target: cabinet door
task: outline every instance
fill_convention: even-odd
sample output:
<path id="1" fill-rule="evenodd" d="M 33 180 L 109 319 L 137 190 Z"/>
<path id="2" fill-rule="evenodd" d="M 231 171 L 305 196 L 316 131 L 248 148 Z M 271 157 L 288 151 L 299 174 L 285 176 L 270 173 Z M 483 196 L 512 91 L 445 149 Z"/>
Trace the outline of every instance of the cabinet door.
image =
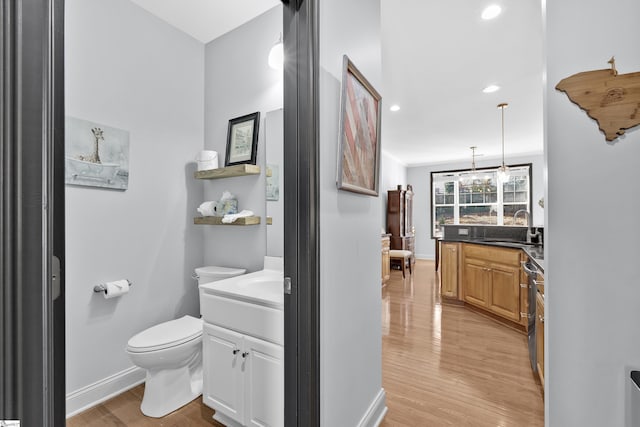
<path id="1" fill-rule="evenodd" d="M 381 264 L 382 278 L 382 283 L 385 284 L 389 280 L 390 276 L 390 256 L 389 252 L 390 248 L 390 238 L 386 236 L 381 238 L 382 253 L 381 259 L 382 265 Z"/>
<path id="2" fill-rule="evenodd" d="M 489 308 L 496 314 L 511 320 L 518 322 L 520 321 L 520 282 L 519 269 L 513 267 L 505 266 L 492 265 L 491 270 L 490 304 Z"/>
<path id="3" fill-rule="evenodd" d="M 244 391 L 242 374 L 242 335 L 229 330 L 205 323 L 203 329 L 203 403 L 232 419 L 242 423 Z"/>
<path id="4" fill-rule="evenodd" d="M 442 294 L 443 296 L 457 298 L 458 296 L 458 262 L 459 244 L 453 243 L 442 243 L 442 249 L 441 280 Z"/>
<path id="5" fill-rule="evenodd" d="M 537 367 L 538 374 L 540 378 L 542 384 L 544 387 L 544 302 L 542 297 L 538 292 L 536 300 L 536 327 L 535 331 L 536 335 L 536 345 Z"/>
<path id="6" fill-rule="evenodd" d="M 283 347 L 245 335 L 244 342 L 244 351 L 249 353 L 245 360 L 245 425 L 267 427 L 282 427 L 284 423 L 284 354 Z"/>
<path id="7" fill-rule="evenodd" d="M 491 270 L 483 263 L 471 259 L 467 259 L 464 266 L 464 300 L 469 303 L 483 307 L 489 307 L 489 288 L 491 277 Z"/>

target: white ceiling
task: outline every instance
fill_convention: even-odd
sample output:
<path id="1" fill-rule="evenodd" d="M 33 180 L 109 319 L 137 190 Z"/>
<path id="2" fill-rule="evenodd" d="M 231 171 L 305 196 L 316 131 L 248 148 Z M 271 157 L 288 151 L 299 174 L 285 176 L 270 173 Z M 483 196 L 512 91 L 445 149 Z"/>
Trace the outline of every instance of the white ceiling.
<path id="1" fill-rule="evenodd" d="M 447 0 L 438 2 L 419 0 L 381 0 L 382 10 L 383 99 L 384 109 L 382 126 L 383 149 L 406 164 L 438 163 L 458 159 L 471 159 L 471 146 L 478 146 L 476 152 L 486 157 L 499 157 L 501 153 L 501 115 L 497 106 L 501 101 L 510 104 L 505 111 L 505 155 L 541 153 L 543 149 L 542 75 L 543 69 L 541 0 Z M 483 21 L 480 17 L 482 11 L 488 4 L 499 4 L 504 12 L 493 21 Z M 500 91 L 485 95 L 481 90 L 490 84 L 502 86 Z M 393 104 L 400 104 L 401 110 L 392 114 L 388 109 Z"/>
<path id="2" fill-rule="evenodd" d="M 208 42 L 245 23 L 279 4 L 281 0 L 130 0 L 175 27 L 204 43 Z"/>
<path id="3" fill-rule="evenodd" d="M 384 151 L 407 165 L 438 163 L 459 160 L 471 160 L 471 146 L 478 146 L 476 152 L 486 158 L 501 157 L 501 118 L 497 103 L 506 102 L 510 105 L 505 111 L 505 152 L 507 156 L 543 152 L 542 78 L 543 66 L 541 0 L 447 0 L 439 2 L 420 0 L 381 0 L 383 87 L 378 89 L 383 98 L 382 142 Z M 244 23 L 280 3 L 276 0 L 131 0 L 160 18 L 205 43 Z M 499 4 L 504 12 L 493 21 L 482 21 L 480 13 L 488 4 Z M 489 84 L 496 84 L 502 87 L 497 93 L 485 94 L 481 90 Z M 389 112 L 391 104 L 400 104 L 400 112 Z"/>

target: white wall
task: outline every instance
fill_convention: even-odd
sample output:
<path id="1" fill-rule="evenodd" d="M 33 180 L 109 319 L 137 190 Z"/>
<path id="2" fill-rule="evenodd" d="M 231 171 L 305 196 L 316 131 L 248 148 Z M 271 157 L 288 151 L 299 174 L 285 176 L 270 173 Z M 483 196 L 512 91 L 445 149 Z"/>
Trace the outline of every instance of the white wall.
<path id="1" fill-rule="evenodd" d="M 610 68 L 606 61 L 614 54 L 620 74 L 640 71 L 639 27 L 640 3 L 636 0 L 567 0 L 547 2 L 547 50 L 546 158 L 548 174 L 545 270 L 546 289 L 545 334 L 547 341 L 546 394 L 547 426 L 624 426 L 625 392 L 629 367 L 640 368 L 640 326 L 638 263 L 640 257 L 638 217 L 640 202 L 638 196 L 638 160 L 640 156 L 640 129 L 636 128 L 612 143 L 606 142 L 595 121 L 554 87 L 561 79 L 582 71 Z"/>
<path id="2" fill-rule="evenodd" d="M 380 188 L 380 195 L 382 222 L 382 228 L 386 231 L 386 216 L 388 195 L 387 190 L 396 190 L 398 185 L 402 185 L 404 189 L 406 189 L 407 181 L 407 169 L 406 165 L 399 161 L 390 154 L 382 150 L 381 165 Z M 384 146 L 384 141 L 382 141 L 382 145 Z"/>
<path id="3" fill-rule="evenodd" d="M 228 124 L 231 119 L 258 111 L 261 112 L 257 162 L 264 172 L 265 160 L 265 116 L 268 111 L 283 108 L 283 88 L 282 71 L 271 69 L 267 63 L 268 53 L 282 31 L 282 6 L 279 5 L 245 24 L 206 45 L 205 102 L 205 148 L 218 151 L 220 166 L 224 166 Z M 266 252 L 265 197 L 265 176 L 262 172 L 259 176 L 246 176 L 220 180 L 211 180 L 204 183 L 205 200 L 218 200 L 226 189 L 238 197 L 239 210 L 249 209 L 262 218 L 260 226 L 236 227 L 204 226 L 202 230 L 204 234 L 205 250 L 204 260 L 206 264 L 246 268 L 250 271 L 260 270 L 263 266 L 263 258 Z"/>
<path id="4" fill-rule="evenodd" d="M 66 186 L 66 309 L 67 339 L 66 346 L 67 392 L 75 391 L 133 366 L 125 352 L 127 341 L 136 333 L 154 324 L 186 314 L 198 314 L 197 288 L 190 277 L 194 268 L 202 263 L 202 232 L 192 225 L 193 214 L 202 197 L 202 184 L 192 179 L 195 152 L 202 149 L 204 123 L 204 45 L 174 29 L 126 0 L 66 0 L 65 30 L 66 114 L 130 131 L 130 165 L 129 188 L 125 191 Z M 91 290 L 95 284 L 125 277 L 133 282 L 130 293 L 120 298 L 107 300 Z"/>
<path id="5" fill-rule="evenodd" d="M 337 0 L 319 1 L 320 43 L 320 215 L 321 371 L 321 422 L 323 426 L 349 426 L 368 425 L 381 413 L 385 405 L 384 393 L 381 386 L 381 345 L 380 230 L 382 226 L 379 198 L 336 190 L 336 163 L 338 148 L 340 94 L 343 54 L 347 54 L 362 73 L 384 95 L 381 85 L 380 18 L 380 3 L 360 0 L 346 2 Z"/>
<path id="6" fill-rule="evenodd" d="M 431 237 L 431 172 L 470 168 L 470 162 L 453 162 L 451 163 L 426 166 L 409 167 L 407 172 L 408 182 L 413 186 L 414 194 L 414 204 L 413 219 L 416 232 L 416 257 L 423 259 L 435 259 L 435 246 L 434 241 Z M 505 157 L 505 163 L 509 165 L 532 163 L 532 199 L 533 209 L 532 224 L 539 226 L 544 226 L 544 210 L 538 205 L 538 201 L 544 194 L 544 161 L 543 154 L 518 157 Z M 499 166 L 501 160 L 495 159 L 484 159 L 475 161 L 478 168 Z"/>

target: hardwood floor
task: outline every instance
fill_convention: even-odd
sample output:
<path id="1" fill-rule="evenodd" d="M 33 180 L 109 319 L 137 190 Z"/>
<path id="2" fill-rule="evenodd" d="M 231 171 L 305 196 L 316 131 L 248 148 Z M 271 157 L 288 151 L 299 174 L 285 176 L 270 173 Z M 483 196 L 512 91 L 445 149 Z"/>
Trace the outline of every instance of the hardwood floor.
<path id="1" fill-rule="evenodd" d="M 224 426 L 212 419 L 214 411 L 201 403 L 202 399 L 198 398 L 181 408 L 162 418 L 152 418 L 144 416 L 140 410 L 140 406 L 144 390 L 144 383 L 99 405 L 68 419 L 66 425 L 70 427 L 191 427 L 207 426 L 222 427 Z"/>
<path id="2" fill-rule="evenodd" d="M 403 281 L 401 272 L 393 270 L 389 281 L 382 291 L 383 369 L 383 386 L 387 394 L 388 413 L 380 426 L 448 426 L 498 427 L 544 426 L 544 406 L 541 388 L 531 370 L 528 356 L 526 335 L 504 326 L 491 319 L 460 306 L 441 305 L 438 290 L 438 278 L 434 271 L 434 262 L 418 260 L 412 277 Z"/>
<path id="3" fill-rule="evenodd" d="M 418 260 L 412 275 L 403 281 L 401 271 L 392 270 L 389 282 L 382 290 L 383 384 L 387 394 L 388 413 L 380 426 L 436 427 L 440 426 L 507 427 L 544 426 L 544 405 L 540 386 L 531 371 L 528 358 L 526 336 L 466 308 L 440 304 L 437 279 L 433 262 Z M 222 426 L 212 419 L 213 411 L 202 404 L 200 398 L 161 419 L 147 418 L 139 410 L 144 389 L 141 385 L 68 420 L 67 425 L 73 427 L 133 426 L 138 427 L 158 426 L 171 427 Z"/>

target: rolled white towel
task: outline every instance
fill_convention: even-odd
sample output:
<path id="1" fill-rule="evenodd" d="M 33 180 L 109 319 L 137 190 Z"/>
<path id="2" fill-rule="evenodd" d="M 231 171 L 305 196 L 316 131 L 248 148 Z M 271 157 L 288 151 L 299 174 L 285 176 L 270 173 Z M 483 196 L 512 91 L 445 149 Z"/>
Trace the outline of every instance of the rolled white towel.
<path id="1" fill-rule="evenodd" d="M 215 212 L 214 208 L 216 202 L 212 201 L 208 201 L 203 203 L 197 209 L 197 211 L 203 216 L 215 216 Z"/>
<path id="2" fill-rule="evenodd" d="M 225 223 L 231 223 L 235 222 L 238 218 L 245 217 L 253 216 L 254 214 L 252 211 L 248 210 L 242 210 L 242 211 L 236 214 L 227 214 L 222 218 L 222 222 Z"/>

